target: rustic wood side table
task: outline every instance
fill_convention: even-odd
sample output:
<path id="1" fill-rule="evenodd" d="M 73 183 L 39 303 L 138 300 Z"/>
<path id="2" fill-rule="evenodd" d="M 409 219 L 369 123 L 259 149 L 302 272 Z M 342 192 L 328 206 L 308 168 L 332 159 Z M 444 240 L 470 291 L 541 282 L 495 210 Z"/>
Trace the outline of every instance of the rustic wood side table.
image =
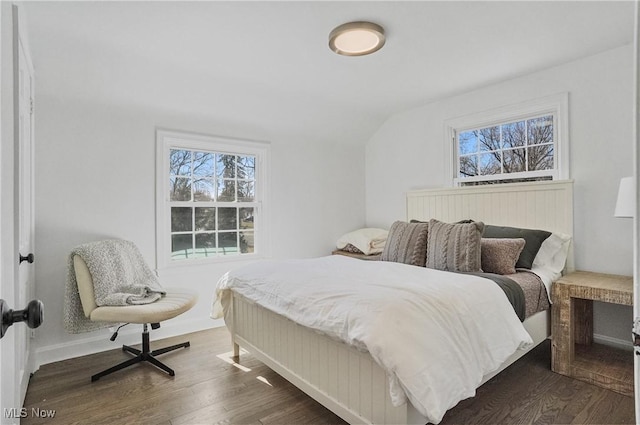
<path id="1" fill-rule="evenodd" d="M 593 343 L 593 301 L 629 305 L 633 305 L 633 277 L 580 271 L 576 271 L 561 278 L 552 285 L 552 371 L 597 385 L 633 397 L 633 352 Z M 629 322 L 629 336 L 633 325 Z"/>

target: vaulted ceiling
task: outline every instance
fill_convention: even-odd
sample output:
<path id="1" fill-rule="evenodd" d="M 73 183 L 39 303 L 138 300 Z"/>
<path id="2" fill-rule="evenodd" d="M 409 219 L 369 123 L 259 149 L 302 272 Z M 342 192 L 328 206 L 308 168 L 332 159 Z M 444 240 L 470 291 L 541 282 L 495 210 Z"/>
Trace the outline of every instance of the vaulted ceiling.
<path id="1" fill-rule="evenodd" d="M 169 110 L 270 123 L 310 137 L 364 143 L 389 115 L 402 110 L 631 43 L 633 34 L 633 1 L 593 1 L 480 1 L 268 2 L 170 2 L 66 2 L 25 2 L 29 36 L 37 80 L 37 94 Z M 370 20 L 385 27 L 387 41 L 382 51 L 363 57 L 340 57 L 328 49 L 328 33 L 339 24 L 356 20 Z"/>

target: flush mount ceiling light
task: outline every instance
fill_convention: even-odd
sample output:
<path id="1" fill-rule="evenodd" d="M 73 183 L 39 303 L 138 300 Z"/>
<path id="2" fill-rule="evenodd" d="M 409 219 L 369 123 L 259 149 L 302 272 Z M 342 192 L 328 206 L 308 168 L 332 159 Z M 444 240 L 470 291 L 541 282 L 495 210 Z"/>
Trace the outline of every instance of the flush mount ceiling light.
<path id="1" fill-rule="evenodd" d="M 359 56 L 373 53 L 382 48 L 385 43 L 384 29 L 375 23 L 361 22 L 352 22 L 341 25 L 332 30 L 329 36 L 329 47 L 337 54 L 348 56 Z"/>

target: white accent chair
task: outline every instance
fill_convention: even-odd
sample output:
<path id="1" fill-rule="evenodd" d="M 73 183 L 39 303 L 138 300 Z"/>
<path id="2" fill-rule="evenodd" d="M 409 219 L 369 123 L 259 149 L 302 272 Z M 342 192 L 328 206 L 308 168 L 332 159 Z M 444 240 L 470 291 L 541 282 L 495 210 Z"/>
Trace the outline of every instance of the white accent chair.
<path id="1" fill-rule="evenodd" d="M 104 376 L 140 362 L 147 362 L 165 371 L 171 376 L 175 376 L 173 369 L 156 359 L 156 356 L 181 348 L 186 348 L 190 346 L 189 341 L 179 344 L 151 351 L 150 349 L 148 325 L 151 324 L 152 329 L 157 329 L 163 321 L 173 318 L 189 310 L 195 303 L 198 297 L 192 294 L 169 292 L 159 300 L 149 304 L 121 306 L 100 306 L 96 305 L 92 275 L 84 260 L 80 256 L 74 255 L 73 260 L 79 295 L 84 313 L 87 318 L 93 321 L 120 323 L 134 323 L 143 325 L 142 342 L 142 350 L 123 345 L 123 351 L 133 354 L 134 357 L 92 376 L 92 383 Z"/>

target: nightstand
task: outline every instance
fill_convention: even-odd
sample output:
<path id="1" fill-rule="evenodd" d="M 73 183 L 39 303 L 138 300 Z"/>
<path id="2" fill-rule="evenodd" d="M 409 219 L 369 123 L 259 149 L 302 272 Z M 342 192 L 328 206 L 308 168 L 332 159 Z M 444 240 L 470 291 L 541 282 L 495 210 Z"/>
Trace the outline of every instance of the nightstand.
<path id="1" fill-rule="evenodd" d="M 629 305 L 633 305 L 633 277 L 580 271 L 576 271 L 561 278 L 552 285 L 552 371 L 624 394 L 633 397 L 633 352 L 593 343 L 593 301 Z"/>
<path id="2" fill-rule="evenodd" d="M 332 255 L 341 255 L 355 258 L 363 260 L 379 260 L 381 255 L 382 254 L 366 255 L 362 253 L 353 253 L 348 251 L 338 250 L 334 250 L 333 252 L 332 250 Z"/>

